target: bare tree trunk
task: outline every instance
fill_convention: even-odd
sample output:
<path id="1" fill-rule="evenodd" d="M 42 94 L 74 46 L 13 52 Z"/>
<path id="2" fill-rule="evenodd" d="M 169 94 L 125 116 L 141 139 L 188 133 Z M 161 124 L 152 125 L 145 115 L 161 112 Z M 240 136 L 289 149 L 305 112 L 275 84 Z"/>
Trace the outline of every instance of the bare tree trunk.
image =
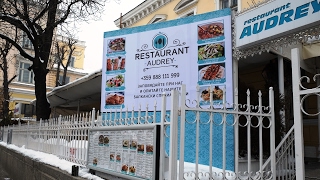
<path id="1" fill-rule="evenodd" d="M 60 60 L 57 64 L 56 78 L 56 84 L 55 82 L 56 85 L 54 86 L 58 87 L 60 84 L 59 80 L 60 72 L 60 64 L 61 66 Z"/>
<path id="2" fill-rule="evenodd" d="M 4 55 L 3 60 L 3 64 L 2 68 L 3 72 L 3 96 L 4 100 L 3 105 L 3 119 L 6 119 L 8 117 L 9 113 L 9 102 L 10 98 L 9 91 L 8 74 L 8 64 L 7 59 Z"/>

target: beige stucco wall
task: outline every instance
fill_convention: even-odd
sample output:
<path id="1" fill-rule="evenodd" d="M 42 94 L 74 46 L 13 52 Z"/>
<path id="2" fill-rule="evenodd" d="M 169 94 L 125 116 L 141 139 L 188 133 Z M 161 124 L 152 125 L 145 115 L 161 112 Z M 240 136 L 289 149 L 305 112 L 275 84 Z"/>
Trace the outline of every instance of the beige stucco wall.
<path id="1" fill-rule="evenodd" d="M 152 13 L 138 21 L 138 22 L 132 25 L 132 27 L 144 25 L 148 24 L 152 18 L 156 15 L 162 14 L 166 14 L 167 16 L 167 20 L 171 20 L 176 19 L 183 15 L 185 13 L 192 9 L 196 8 L 196 14 L 200 14 L 212 11 L 216 9 L 216 7 L 215 0 L 198 0 L 197 4 L 181 12 L 178 13 L 180 14 L 175 13 L 174 10 L 175 6 L 181 1 L 179 0 L 174 0 L 172 1 L 166 5 L 158 9 Z"/>

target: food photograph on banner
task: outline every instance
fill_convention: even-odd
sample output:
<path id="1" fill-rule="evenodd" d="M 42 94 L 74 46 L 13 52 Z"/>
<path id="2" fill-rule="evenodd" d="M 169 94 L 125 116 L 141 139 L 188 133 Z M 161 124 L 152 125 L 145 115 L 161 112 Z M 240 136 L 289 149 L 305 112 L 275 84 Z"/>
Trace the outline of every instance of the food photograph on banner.
<path id="1" fill-rule="evenodd" d="M 226 100 L 228 104 L 233 104 L 232 71 L 231 16 L 230 10 L 223 10 L 218 13 L 214 12 L 207 13 L 165 22 L 138 27 L 128 28 L 104 33 L 103 69 L 102 78 L 101 111 L 105 112 L 109 110 L 132 107 L 138 107 L 142 104 L 154 105 L 156 100 L 160 104 L 162 96 L 170 97 L 172 90 L 181 90 L 181 85 L 185 83 L 187 90 L 187 99 L 196 100 L 199 93 L 201 101 L 199 105 L 206 105 L 210 104 L 210 99 L 207 92 L 211 86 L 214 93 L 213 99 L 215 107 L 222 103 L 224 89 L 226 92 Z M 170 101 L 167 101 L 167 109 L 170 109 Z M 200 86 L 201 91 L 197 93 L 197 86 Z M 157 106 L 158 110 L 162 106 Z"/>

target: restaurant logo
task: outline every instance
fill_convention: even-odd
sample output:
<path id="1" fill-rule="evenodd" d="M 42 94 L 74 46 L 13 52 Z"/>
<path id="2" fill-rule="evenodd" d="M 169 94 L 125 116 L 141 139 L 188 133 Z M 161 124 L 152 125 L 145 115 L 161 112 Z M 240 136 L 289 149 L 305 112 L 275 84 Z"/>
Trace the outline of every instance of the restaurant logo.
<path id="1" fill-rule="evenodd" d="M 159 33 L 153 38 L 152 43 L 154 49 L 156 50 L 160 50 L 164 49 L 167 45 L 168 44 L 168 40 L 167 36 L 163 33 L 159 32 L 161 33 Z"/>

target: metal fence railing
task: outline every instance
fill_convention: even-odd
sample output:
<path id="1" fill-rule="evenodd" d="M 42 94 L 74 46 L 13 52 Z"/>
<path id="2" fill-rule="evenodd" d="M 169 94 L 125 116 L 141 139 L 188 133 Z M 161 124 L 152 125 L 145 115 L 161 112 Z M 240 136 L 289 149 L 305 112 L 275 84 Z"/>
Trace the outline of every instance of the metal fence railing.
<path id="1" fill-rule="evenodd" d="M 214 179 L 218 178 L 231 179 L 247 178 L 252 179 L 277 179 L 276 175 L 283 180 L 289 176 L 282 176 L 281 172 L 290 172 L 289 177 L 294 177 L 294 167 L 285 165 L 289 160 L 287 155 L 291 156 L 290 163 L 294 164 L 292 133 L 286 136 L 288 140 L 283 140 L 285 147 L 277 148 L 277 153 L 270 153 L 270 157 L 265 157 L 263 143 L 262 133 L 264 129 L 268 130 L 270 152 L 275 152 L 274 128 L 273 89 L 269 90 L 269 107 L 262 106 L 262 98 L 260 92 L 258 98 L 259 105 L 255 106 L 250 104 L 250 92 L 247 92 L 247 104 L 241 105 L 235 100 L 231 108 L 226 108 L 225 93 L 220 108 L 213 108 L 212 98 L 214 89 L 211 89 L 209 107 L 204 108 L 196 101 L 186 100 L 186 89 L 183 85 L 181 93 L 175 91 L 171 91 L 171 110 L 167 110 L 166 105 L 167 97 L 163 96 L 160 109 L 156 104 L 144 107 L 145 111 L 141 111 L 141 107 L 116 111 L 114 110 L 104 113 L 96 112 L 94 108 L 90 113 L 71 116 L 61 116 L 47 120 L 42 120 L 38 122 L 23 124 L 12 126 L 0 127 L 0 132 L 3 132 L 3 140 L 8 140 L 8 136 L 12 136 L 12 144 L 19 146 L 56 155 L 63 159 L 85 166 L 87 162 L 88 153 L 88 132 L 92 128 L 122 126 L 126 127 L 150 124 L 157 124 L 161 125 L 160 158 L 160 179 Z M 243 167 L 240 167 L 239 154 L 239 128 L 246 129 L 247 136 L 245 140 L 247 149 L 247 160 Z M 256 136 L 251 129 L 257 129 L 258 134 L 256 139 L 259 143 L 258 159 L 254 160 L 252 156 L 251 136 Z M 192 168 L 186 166 L 186 162 L 192 162 Z M 244 124 L 239 123 L 240 118 L 245 120 Z M 268 125 L 264 125 L 263 121 L 269 121 Z M 198 98 L 202 95 L 198 90 Z M 194 107 L 187 103 L 193 102 Z"/>

